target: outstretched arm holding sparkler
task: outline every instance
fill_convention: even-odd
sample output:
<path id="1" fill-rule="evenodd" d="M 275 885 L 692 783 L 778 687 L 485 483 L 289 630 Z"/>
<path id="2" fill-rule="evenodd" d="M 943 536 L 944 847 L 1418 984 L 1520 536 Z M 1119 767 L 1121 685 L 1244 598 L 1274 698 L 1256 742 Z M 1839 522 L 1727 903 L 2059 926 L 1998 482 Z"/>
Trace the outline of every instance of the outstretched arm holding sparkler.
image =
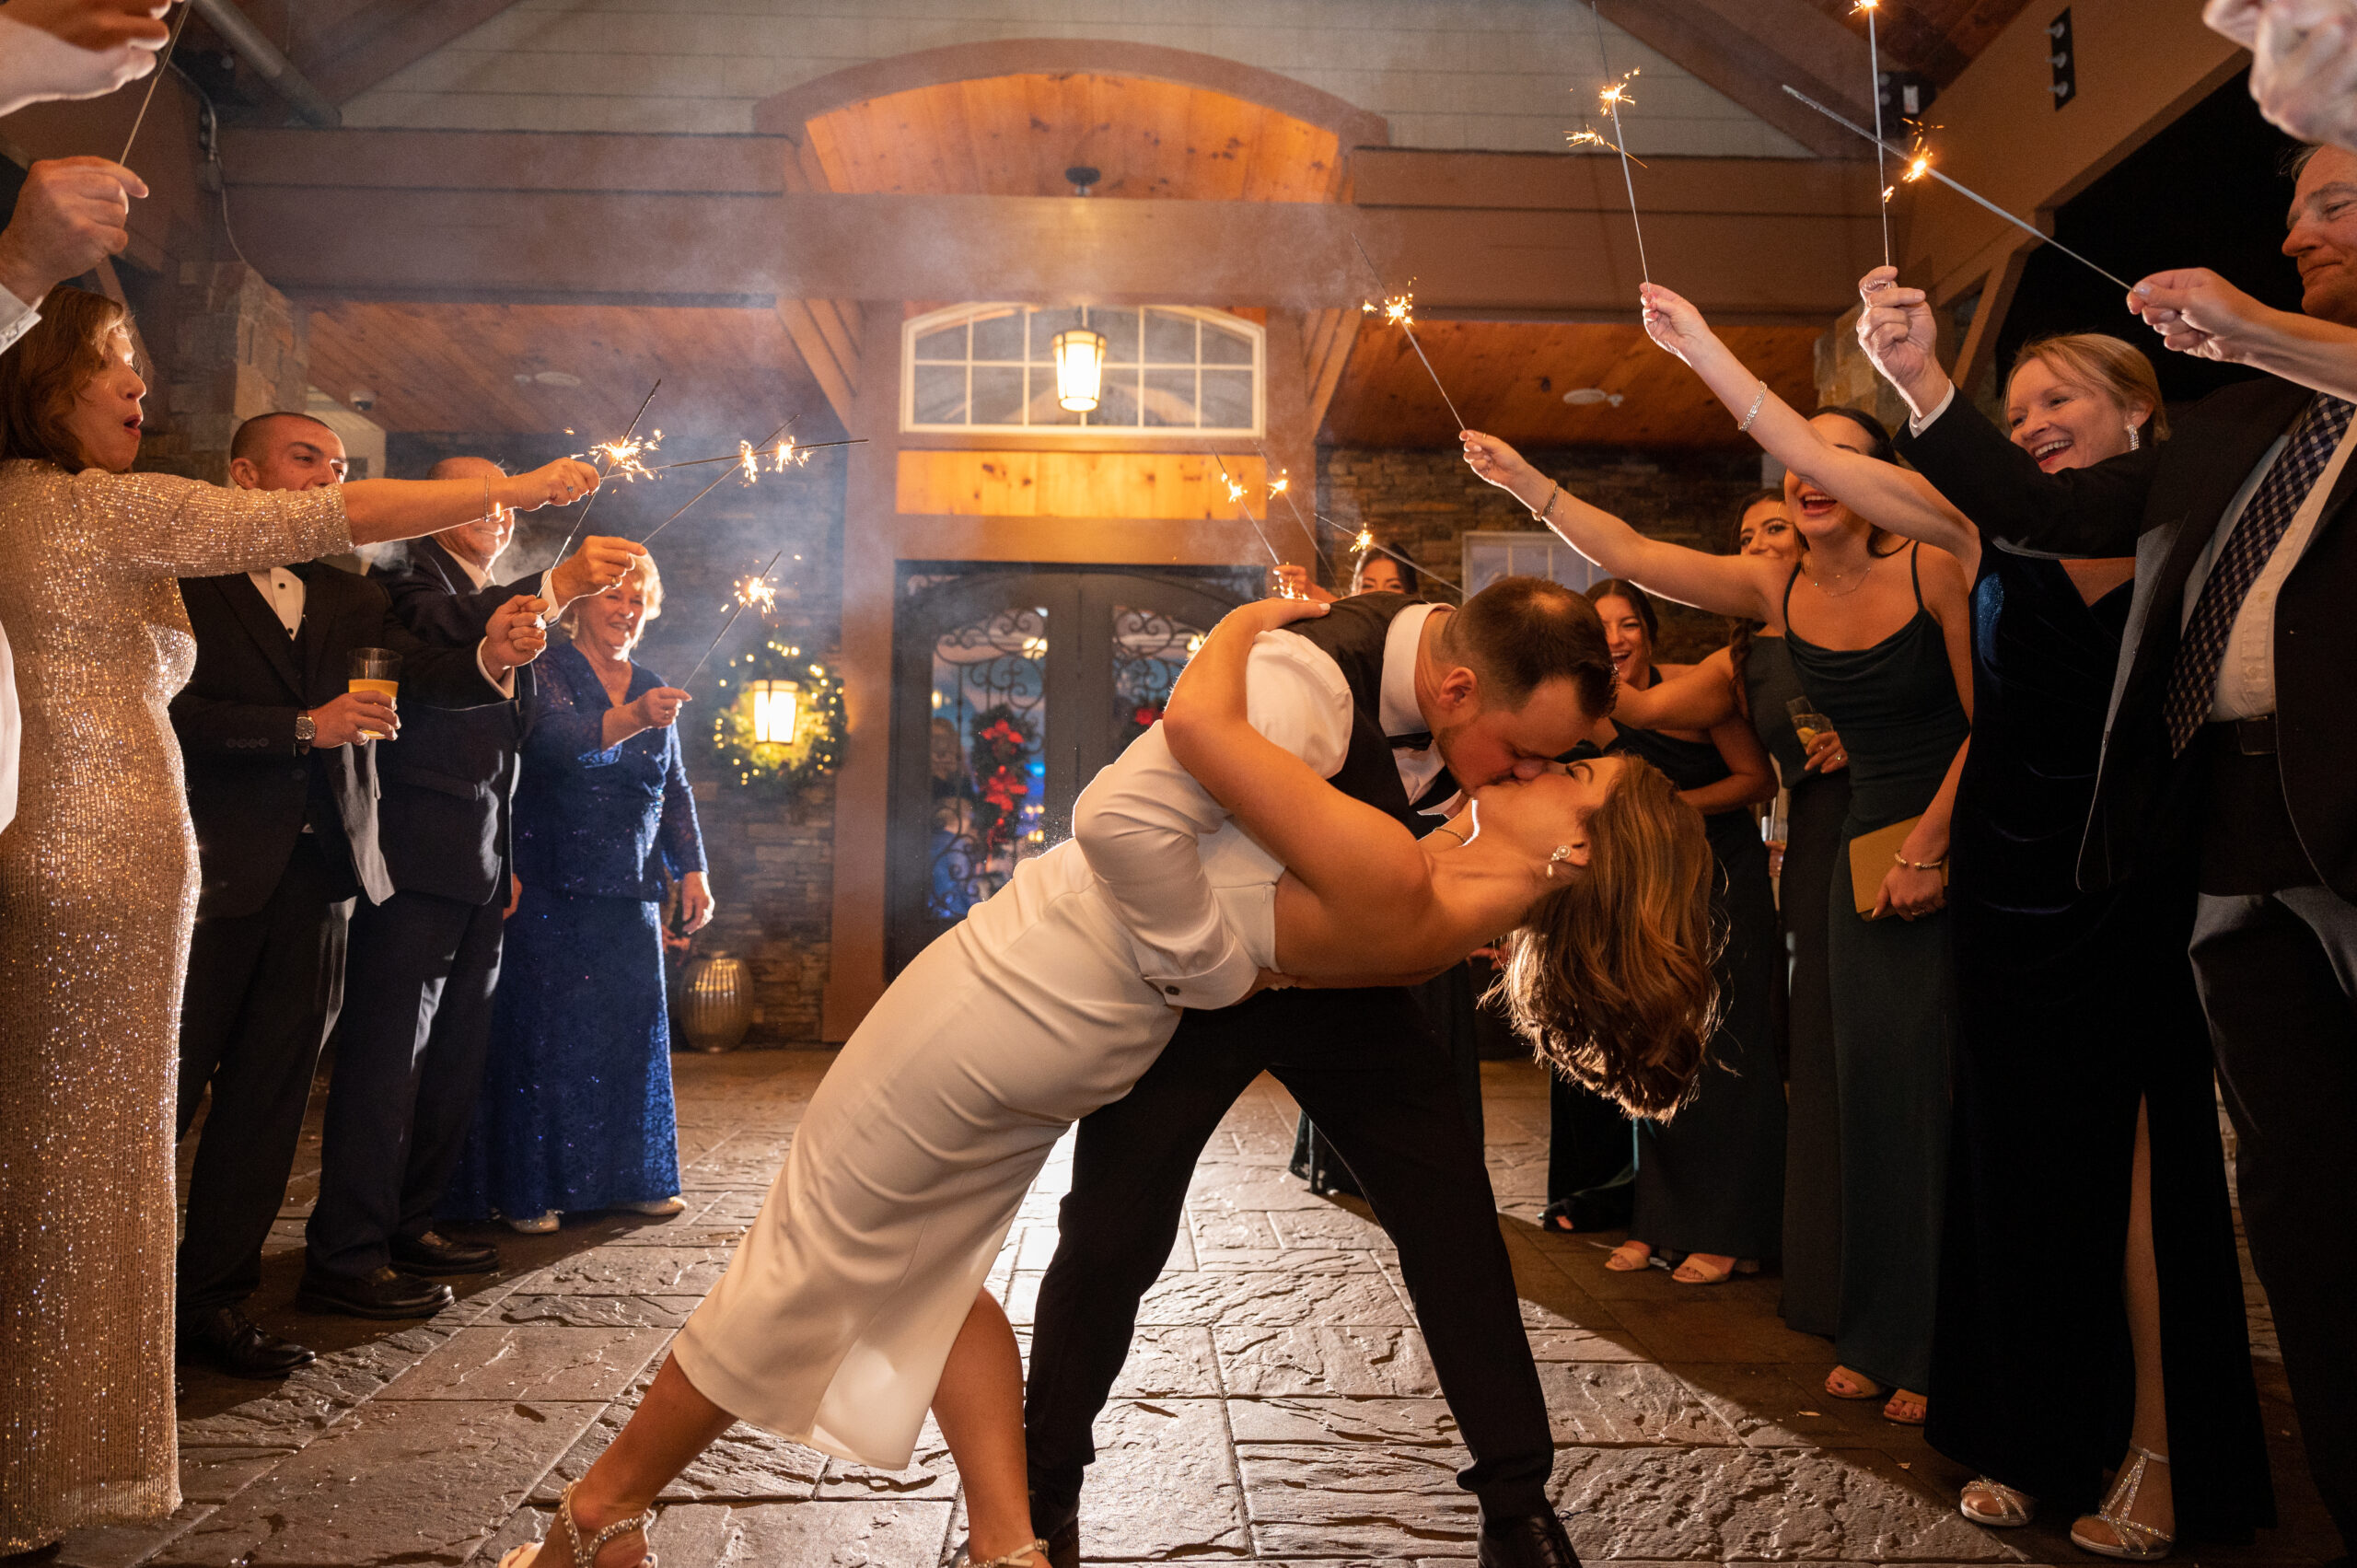
<path id="1" fill-rule="evenodd" d="M 2140 281 L 2128 296 L 2128 308 L 2161 335 L 2167 348 L 2197 357 L 2250 366 L 2338 397 L 2357 401 L 2357 331 L 2309 315 L 2270 308 L 2205 267 L 2158 272 Z"/>
<path id="2" fill-rule="evenodd" d="M 1711 331 L 1701 312 L 1689 302 L 1659 285 L 1641 289 L 1645 327 L 1655 341 L 1694 370 L 1762 449 L 1856 513 L 1891 531 L 1949 551 L 1972 570 L 1980 546 L 1977 530 L 1923 476 L 1871 457 L 1829 436 L 1775 393 Z M 1849 436 L 1855 437 L 1856 425 L 1836 420 Z"/>

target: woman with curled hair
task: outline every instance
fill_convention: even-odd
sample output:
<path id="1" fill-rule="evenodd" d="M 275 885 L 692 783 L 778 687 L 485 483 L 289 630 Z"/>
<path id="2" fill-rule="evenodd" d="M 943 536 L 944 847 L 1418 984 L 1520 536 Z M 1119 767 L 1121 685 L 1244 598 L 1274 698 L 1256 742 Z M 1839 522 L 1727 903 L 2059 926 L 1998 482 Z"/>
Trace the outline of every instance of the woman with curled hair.
<path id="1" fill-rule="evenodd" d="M 1120 869 L 1183 840 L 1216 897 L 1221 920 L 1268 983 L 1387 984 L 1446 967 L 1502 930 L 1530 923 L 1509 966 L 1508 993 L 1550 1059 L 1647 1114 L 1668 1114 L 1686 1093 L 1710 1027 L 1708 851 L 1700 819 L 1645 763 L 1608 757 L 1476 790 L 1469 811 L 1420 844 L 1398 819 L 1348 796 L 1253 728 L 1246 712 L 1247 666 L 1256 637 L 1327 608 L 1278 598 L 1237 609 L 1209 636 L 1174 691 L 1158 739 L 1237 819 L 1213 835 L 1143 823 L 1107 804 L 1101 777 L 1077 803 L 1074 839 L 1021 863 L 1010 882 L 917 957 L 859 1026 L 812 1099 L 778 1179 L 726 1276 L 688 1324 L 625 1429 L 563 1497 L 548 1539 L 511 1552 L 504 1568 L 586 1566 L 606 1543 L 645 1531 L 661 1490 L 737 1418 L 872 1467 L 901 1469 L 930 1406 L 966 1487 L 972 1563 L 1004 1568 L 1043 1561 L 1029 1506 L 1018 1347 L 985 1281 L 1018 1206 L 1060 1135 L 1077 1118 L 1128 1093 L 1178 1028 L 1178 1012 L 1145 981 L 1100 864 Z"/>
<path id="2" fill-rule="evenodd" d="M 514 812 L 515 871 L 523 889 L 509 922 L 481 1101 L 463 1159 L 440 1208 L 452 1218 L 500 1217 L 527 1234 L 556 1230 L 561 1214 L 618 1209 L 663 1217 L 681 1212 L 662 942 L 663 876 L 679 882 L 685 928 L 699 930 L 714 913 L 699 824 L 674 719 L 688 697 L 631 657 L 647 624 L 662 611 L 662 582 L 652 555 L 642 556 L 612 590 L 572 602 L 558 623 L 564 634 L 541 663 Z"/>
<path id="3" fill-rule="evenodd" d="M 2274 1517 L 2216 1120 L 2212 1055 L 2187 950 L 2194 915 L 2192 866 L 2154 867 L 2094 893 L 2077 887 L 2078 858 L 2131 599 L 2131 559 L 2050 561 L 1983 547 L 1979 530 L 1920 475 L 1825 449 L 1797 414 L 1769 399 L 1754 432 L 1766 448 L 1900 534 L 1947 549 L 1973 573 L 1975 742 L 1957 793 L 1954 886 L 1960 1011 L 1951 1171 L 1933 1355 L 1933 1446 L 1981 1473 L 1959 1495 L 1964 1517 L 1995 1528 L 2025 1525 L 2040 1504 L 2074 1512 L 2073 1544 L 2098 1555 L 2142 1561 L 2166 1555 L 2177 1533 L 2235 1540 Z M 2004 423 L 2014 442 L 2046 472 L 2089 468 L 2169 434 L 2156 375 L 2139 350 L 2102 333 L 2036 338 L 2022 348 L 2005 386 Z M 1750 399 L 1754 383 L 1685 301 L 1657 290 L 1651 311 L 1723 401 Z M 2038 1235 L 2070 1238 L 2066 1247 L 2031 1245 Z"/>
<path id="4" fill-rule="evenodd" d="M 502 482 L 368 481 L 296 492 L 241 491 L 131 470 L 139 453 L 145 385 L 134 366 L 127 312 L 101 296 L 59 288 L 44 302 L 41 320 L 0 357 L 0 528 L 16 568 L 0 575 L 0 612 L 15 651 L 24 726 L 17 817 L 0 842 L 0 1553 L 41 1549 L 75 1527 L 156 1519 L 178 1505 L 173 1408 L 174 1115 L 178 1017 L 197 897 L 195 846 L 168 702 L 192 672 L 195 647 L 176 579 L 268 568 L 464 524 L 497 503 L 528 510 L 595 488 L 596 470 L 567 460 Z M 539 646 L 528 598 L 495 634 L 519 663 Z"/>

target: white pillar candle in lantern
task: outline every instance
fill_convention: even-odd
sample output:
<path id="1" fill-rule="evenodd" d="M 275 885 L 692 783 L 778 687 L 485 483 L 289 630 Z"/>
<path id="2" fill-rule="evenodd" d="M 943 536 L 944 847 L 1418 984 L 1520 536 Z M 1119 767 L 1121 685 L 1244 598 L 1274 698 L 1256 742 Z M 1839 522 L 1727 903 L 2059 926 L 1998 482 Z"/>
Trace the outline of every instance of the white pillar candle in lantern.
<path id="1" fill-rule="evenodd" d="M 1098 406 L 1107 341 L 1103 335 L 1086 328 L 1073 328 L 1054 334 L 1052 343 L 1059 402 L 1063 410 L 1086 412 Z"/>
<path id="2" fill-rule="evenodd" d="M 777 680 L 749 681 L 747 688 L 752 706 L 752 719 L 755 743 L 787 745 L 795 739 L 799 714 L 800 689 L 796 682 Z"/>

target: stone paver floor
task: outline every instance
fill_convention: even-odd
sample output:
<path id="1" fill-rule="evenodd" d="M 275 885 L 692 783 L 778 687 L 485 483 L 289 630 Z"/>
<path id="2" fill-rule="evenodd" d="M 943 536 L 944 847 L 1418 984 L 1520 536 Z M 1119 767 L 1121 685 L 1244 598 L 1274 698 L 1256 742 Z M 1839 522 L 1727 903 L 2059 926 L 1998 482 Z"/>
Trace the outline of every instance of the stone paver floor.
<path id="1" fill-rule="evenodd" d="M 268 1260 L 256 1316 L 321 1351 L 320 1361 L 275 1388 L 190 1370 L 180 1408 L 185 1504 L 166 1527 L 81 1532 L 46 1560 L 75 1568 L 485 1563 L 541 1532 L 559 1490 L 609 1442 L 757 1208 L 829 1054 L 775 1051 L 676 1060 L 688 1214 L 668 1222 L 593 1215 L 543 1238 L 499 1233 L 505 1270 L 464 1282 L 457 1306 L 428 1323 L 377 1325 L 296 1314 L 290 1306 L 317 1167 L 316 1121 Z M 1083 1540 L 1089 1560 L 1334 1560 L 1388 1565 L 1470 1557 L 1477 1515 L 1452 1478 L 1464 1461 L 1383 1234 L 1358 1203 L 1315 1197 L 1284 1173 L 1295 1108 L 1263 1078 L 1228 1117 L 1198 1172 L 1186 1231 L 1145 1307 L 1139 1341 L 1101 1427 Z M 1965 1475 L 1909 1431 L 1821 1392 L 1830 1347 L 1782 1327 L 1772 1278 L 1698 1290 L 1602 1267 L 1612 1237 L 1555 1237 L 1539 1230 L 1548 1124 L 1544 1080 L 1534 1067 L 1485 1067 L 1490 1164 L 1560 1446 L 1553 1492 L 1587 1561 L 2088 1564 L 2054 1525 L 2000 1534 L 1965 1525 L 1950 1503 Z M 855 1568 L 938 1568 L 961 1536 L 955 1470 L 934 1434 L 906 1472 L 867 1471 L 739 1427 L 672 1487 L 654 1541 L 667 1568 L 767 1563 Z M 2259 1364 L 2284 1525 L 2251 1548 L 2199 1553 L 2198 1561 L 2250 1567 L 2316 1562 L 2330 1539 L 2297 1458 L 2279 1365 Z M 1020 1333 L 1054 1242 L 1053 1209 L 1068 1171 L 1060 1159 L 1025 1204 L 995 1275 Z"/>

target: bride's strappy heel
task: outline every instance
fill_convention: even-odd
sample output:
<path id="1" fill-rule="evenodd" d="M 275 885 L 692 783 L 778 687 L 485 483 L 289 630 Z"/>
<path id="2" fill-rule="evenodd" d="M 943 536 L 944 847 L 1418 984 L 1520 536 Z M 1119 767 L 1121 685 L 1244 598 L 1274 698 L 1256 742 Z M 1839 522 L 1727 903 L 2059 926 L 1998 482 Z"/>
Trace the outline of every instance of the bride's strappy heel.
<path id="1" fill-rule="evenodd" d="M 979 1562 L 973 1560 L 969 1553 L 960 1552 L 956 1568 L 1017 1568 L 1024 1559 L 1037 1554 L 1043 1565 L 1049 1561 L 1050 1543 L 1045 1539 L 1036 1539 L 1027 1544 L 1003 1555 Z"/>
<path id="2" fill-rule="evenodd" d="M 644 1534 L 656 1519 L 656 1511 L 652 1508 L 606 1526 L 585 1542 L 571 1514 L 571 1499 L 577 1481 L 563 1488 L 556 1516 L 557 1527 L 564 1532 L 575 1568 L 595 1568 L 595 1558 L 604 1546 L 633 1530 Z M 514 1548 L 500 1558 L 498 1568 L 530 1568 L 539 1557 L 543 1542 L 536 1542 Z M 657 1556 L 649 1547 L 638 1568 L 657 1568 Z"/>
<path id="3" fill-rule="evenodd" d="M 2112 1542 L 2098 1541 L 2081 1535 L 2075 1527 L 2070 1532 L 2073 1544 L 2084 1551 L 2123 1561 L 2152 1562 L 2167 1556 L 2174 1544 L 2174 1534 L 2129 1517 L 2151 1463 L 2169 1464 L 2167 1457 L 2131 1444 L 2133 1463 L 2122 1469 L 2095 1518 L 2110 1527 L 2117 1539 Z"/>

